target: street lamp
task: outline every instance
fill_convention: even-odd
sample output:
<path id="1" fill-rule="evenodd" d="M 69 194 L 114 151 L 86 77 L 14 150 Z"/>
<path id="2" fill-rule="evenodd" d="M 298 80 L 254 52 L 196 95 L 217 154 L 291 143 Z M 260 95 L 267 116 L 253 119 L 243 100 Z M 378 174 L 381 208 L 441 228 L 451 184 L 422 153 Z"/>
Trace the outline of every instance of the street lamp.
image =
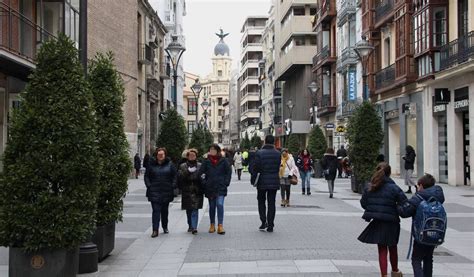
<path id="1" fill-rule="evenodd" d="M 185 47 L 178 42 L 178 38 L 177 34 L 172 36 L 172 41 L 165 50 L 167 53 L 172 63 L 173 69 L 174 92 L 173 99 L 173 103 L 176 110 L 177 108 L 177 73 L 179 62 L 182 56 L 186 49 Z"/>
<path id="2" fill-rule="evenodd" d="M 198 77 L 195 81 L 195 83 L 191 86 L 191 90 L 192 90 L 196 103 L 195 101 L 196 109 L 196 124 L 198 124 L 198 109 L 199 97 L 201 90 L 202 92 L 202 87 L 200 83 Z"/>
<path id="3" fill-rule="evenodd" d="M 319 90 L 320 89 L 318 84 L 314 81 L 313 81 L 308 85 L 308 89 L 310 93 L 312 100 L 312 111 L 313 123 L 313 127 L 316 123 L 316 117 L 315 108 L 314 108 L 316 105 L 317 93 Z"/>
<path id="4" fill-rule="evenodd" d="M 362 64 L 363 72 L 363 99 L 364 101 L 368 100 L 369 96 L 368 94 L 367 79 L 367 71 L 368 59 L 373 52 L 375 48 L 367 39 L 366 36 L 361 36 L 362 40 L 356 43 L 355 47 L 355 51 L 358 57 Z"/>
<path id="5" fill-rule="evenodd" d="M 203 108 L 204 112 L 205 125 L 204 125 L 207 130 L 208 125 L 207 127 L 207 115 L 208 115 L 207 111 L 209 107 L 209 101 L 208 103 L 207 99 L 203 99 L 205 100 L 201 103 L 201 107 Z"/>
<path id="6" fill-rule="evenodd" d="M 289 117 L 290 121 L 292 118 L 292 113 L 293 109 L 295 106 L 295 105 L 292 101 L 291 99 L 287 101 L 286 106 L 288 107 L 290 116 Z"/>

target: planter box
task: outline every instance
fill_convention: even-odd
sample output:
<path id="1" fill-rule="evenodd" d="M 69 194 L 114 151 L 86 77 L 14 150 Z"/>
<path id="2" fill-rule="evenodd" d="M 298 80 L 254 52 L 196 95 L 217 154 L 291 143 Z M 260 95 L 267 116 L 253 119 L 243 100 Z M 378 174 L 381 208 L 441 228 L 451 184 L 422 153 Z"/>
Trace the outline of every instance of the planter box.
<path id="1" fill-rule="evenodd" d="M 115 222 L 102 226 L 98 226 L 92 238 L 92 242 L 97 245 L 98 253 L 98 260 L 101 261 L 105 259 L 113 250 L 115 245 Z"/>
<path id="2" fill-rule="evenodd" d="M 22 248 L 17 248 L 11 247 L 9 250 L 9 277 L 73 277 L 77 275 L 79 262 L 79 248 L 72 250 L 61 249 L 55 250 L 44 250 L 33 253 L 25 253 Z"/>
<path id="3" fill-rule="evenodd" d="M 313 176 L 311 177 L 316 178 L 322 178 L 323 176 L 323 171 L 319 160 L 315 160 L 313 165 L 314 171 Z"/>
<path id="4" fill-rule="evenodd" d="M 351 178 L 351 190 L 356 193 L 360 192 L 358 190 L 358 183 L 356 178 L 355 175 L 352 175 Z"/>

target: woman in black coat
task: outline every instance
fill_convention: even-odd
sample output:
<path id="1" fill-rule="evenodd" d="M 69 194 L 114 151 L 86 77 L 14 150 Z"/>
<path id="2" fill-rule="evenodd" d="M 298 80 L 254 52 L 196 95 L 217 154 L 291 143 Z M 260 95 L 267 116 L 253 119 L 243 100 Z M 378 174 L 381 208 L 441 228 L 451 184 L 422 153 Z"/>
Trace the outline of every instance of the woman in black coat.
<path id="1" fill-rule="evenodd" d="M 411 186 L 416 186 L 415 182 L 412 180 L 412 176 L 414 171 L 414 166 L 416 155 L 414 148 L 412 146 L 408 145 L 407 147 L 406 145 L 406 154 L 402 157 L 404 161 L 405 175 L 405 185 L 408 186 L 408 191 L 407 189 L 406 193 L 412 193 Z"/>
<path id="2" fill-rule="evenodd" d="M 362 218 L 371 222 L 358 238 L 362 243 L 374 244 L 378 244 L 379 263 L 382 276 L 387 276 L 387 269 L 388 265 L 387 258 L 388 253 L 390 253 L 390 261 L 392 269 L 392 276 L 402 276 L 398 268 L 398 260 L 397 245 L 399 240 L 400 230 L 400 221 L 397 206 L 402 204 L 408 200 L 403 192 L 390 177 L 391 173 L 391 167 L 386 163 L 381 163 L 376 167 L 376 172 L 372 178 L 370 186 L 365 191 L 360 201 L 362 207 L 365 211 Z"/>
<path id="3" fill-rule="evenodd" d="M 157 237 L 159 233 L 159 224 L 161 218 L 161 221 L 164 233 L 168 233 L 168 217 L 169 203 L 173 201 L 174 195 L 174 188 L 176 187 L 177 177 L 177 171 L 170 159 L 166 157 L 167 153 L 165 148 L 159 148 L 157 151 L 157 155 L 156 160 L 151 160 L 145 174 L 145 184 L 147 188 L 146 195 L 152 206 L 153 211 L 152 216 L 152 225 L 153 229 L 152 238 Z"/>
<path id="4" fill-rule="evenodd" d="M 201 166 L 200 175 L 204 183 L 204 192 L 209 201 L 210 226 L 209 230 L 210 234 L 215 232 L 215 220 L 216 210 L 217 208 L 218 226 L 218 234 L 224 235 L 225 233 L 223 226 L 224 212 L 224 200 L 227 195 L 227 188 L 230 184 L 231 180 L 232 170 L 226 158 L 222 156 L 220 147 L 216 144 L 210 145 L 208 156 Z"/>
<path id="5" fill-rule="evenodd" d="M 140 157 L 138 153 L 137 152 L 134 158 L 134 162 L 135 176 L 137 180 L 140 172 L 141 166 L 141 161 Z"/>
<path id="6" fill-rule="evenodd" d="M 323 158 L 320 163 L 323 170 L 323 173 L 328 184 L 329 194 L 329 198 L 333 198 L 334 186 L 334 182 L 336 178 L 338 168 L 338 164 L 339 162 L 337 158 L 334 154 L 334 149 L 332 148 L 328 148 L 325 153 Z"/>
<path id="7" fill-rule="evenodd" d="M 182 192 L 182 209 L 187 211 L 188 231 L 193 233 L 191 234 L 197 234 L 198 219 L 199 215 L 198 210 L 203 208 L 203 195 L 199 173 L 201 167 L 201 163 L 197 162 L 198 153 L 196 149 L 191 149 L 187 151 L 186 156 L 187 161 L 181 164 L 178 171 L 178 186 Z"/>

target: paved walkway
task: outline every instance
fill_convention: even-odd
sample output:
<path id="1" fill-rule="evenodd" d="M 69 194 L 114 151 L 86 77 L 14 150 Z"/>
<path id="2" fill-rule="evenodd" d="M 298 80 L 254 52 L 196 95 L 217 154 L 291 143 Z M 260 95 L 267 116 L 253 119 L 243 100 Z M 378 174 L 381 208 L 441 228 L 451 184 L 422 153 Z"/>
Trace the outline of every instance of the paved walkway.
<path id="1" fill-rule="evenodd" d="M 116 248 L 110 257 L 101 263 L 99 273 L 80 276 L 112 276 L 116 277 L 135 276 L 204 276 L 208 275 L 239 276 L 379 276 L 376 247 L 358 242 L 357 237 L 367 224 L 361 218 L 360 195 L 351 192 L 349 181 L 345 179 L 336 181 L 335 199 L 328 199 L 327 186 L 323 180 L 312 179 L 312 196 L 302 196 L 300 186 L 292 186 L 291 208 L 277 207 L 275 233 L 258 232 L 259 221 L 257 207 L 256 192 L 249 184 L 249 178 L 246 174 L 241 182 L 233 180 L 228 197 L 225 202 L 226 213 L 224 224 L 227 232 L 225 236 L 207 233 L 209 221 L 207 214 L 207 202 L 200 212 L 199 234 L 194 236 L 186 232 L 187 226 L 185 213 L 180 209 L 179 199 L 172 203 L 170 210 L 169 235 L 160 234 L 157 239 L 151 239 L 150 217 L 151 207 L 144 196 L 145 192 L 143 180 L 131 180 L 128 194 L 125 200 L 124 221 L 117 226 Z M 445 206 L 448 211 L 449 222 L 446 243 L 435 251 L 435 276 L 474 276 L 474 191 L 469 187 L 456 188 L 444 186 L 447 202 Z M 401 270 L 411 276 L 411 264 L 405 259 L 409 240 L 410 220 L 403 220 L 399 247 L 400 265 Z M 6 276 L 6 266 L 1 266 L 2 253 L 0 249 L 0 276 Z"/>

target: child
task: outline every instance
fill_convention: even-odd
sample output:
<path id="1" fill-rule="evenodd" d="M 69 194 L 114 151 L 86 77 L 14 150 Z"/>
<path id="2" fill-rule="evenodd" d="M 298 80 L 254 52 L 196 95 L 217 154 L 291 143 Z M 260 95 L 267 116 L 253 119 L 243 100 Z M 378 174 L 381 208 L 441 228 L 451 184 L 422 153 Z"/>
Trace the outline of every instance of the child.
<path id="1" fill-rule="evenodd" d="M 444 203 L 445 200 L 442 188 L 435 184 L 436 180 L 431 174 L 426 174 L 418 180 L 417 191 L 418 196 L 414 195 L 409 201 L 409 203 L 406 216 L 415 216 L 418 207 L 422 201 L 419 196 L 426 200 L 428 200 L 433 196 L 439 203 Z M 421 244 L 415 241 L 414 241 L 412 257 L 412 264 L 415 277 L 431 277 L 433 269 L 433 254 L 435 246 Z"/>

